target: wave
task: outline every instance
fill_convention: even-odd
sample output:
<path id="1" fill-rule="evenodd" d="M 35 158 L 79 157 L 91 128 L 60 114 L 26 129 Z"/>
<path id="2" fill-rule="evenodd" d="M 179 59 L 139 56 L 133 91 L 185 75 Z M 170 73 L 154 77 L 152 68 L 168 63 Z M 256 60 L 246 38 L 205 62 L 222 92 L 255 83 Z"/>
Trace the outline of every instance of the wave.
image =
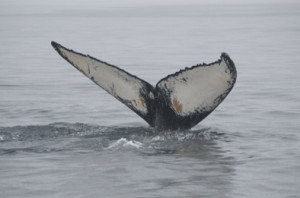
<path id="1" fill-rule="evenodd" d="M 52 123 L 47 125 L 34 125 L 24 126 L 0 127 L 0 154 L 9 154 L 21 152 L 36 152 L 41 153 L 46 152 L 75 151 L 129 151 L 140 151 L 149 154 L 164 154 L 177 153 L 188 148 L 191 151 L 196 151 L 206 145 L 213 144 L 217 140 L 226 138 L 225 133 L 218 129 L 212 128 L 204 128 L 196 130 L 178 131 L 166 131 L 158 132 L 149 127 L 112 127 L 92 125 L 81 123 Z"/>

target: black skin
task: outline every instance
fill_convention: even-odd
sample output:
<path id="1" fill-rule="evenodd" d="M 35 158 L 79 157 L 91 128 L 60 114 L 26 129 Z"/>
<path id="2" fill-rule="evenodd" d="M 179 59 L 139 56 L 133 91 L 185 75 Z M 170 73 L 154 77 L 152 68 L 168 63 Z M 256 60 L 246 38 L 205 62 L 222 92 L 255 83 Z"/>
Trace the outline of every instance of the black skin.
<path id="1" fill-rule="evenodd" d="M 197 124 L 207 116 L 208 116 L 210 112 L 194 113 L 184 117 L 180 116 L 173 111 L 173 110 L 169 107 L 173 105 L 168 103 L 163 96 L 164 95 L 160 93 L 165 92 L 163 91 L 156 88 L 155 96 L 156 94 L 155 103 L 156 108 L 155 117 L 155 129 L 160 130 L 184 130 L 189 129 L 196 125 Z"/>

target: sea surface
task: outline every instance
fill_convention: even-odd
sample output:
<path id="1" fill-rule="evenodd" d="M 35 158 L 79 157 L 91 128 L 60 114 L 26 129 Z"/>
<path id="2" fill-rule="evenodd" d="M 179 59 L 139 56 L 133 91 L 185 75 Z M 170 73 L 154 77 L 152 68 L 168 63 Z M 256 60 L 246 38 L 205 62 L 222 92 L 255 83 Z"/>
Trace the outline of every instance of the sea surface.
<path id="1" fill-rule="evenodd" d="M 234 198 L 249 197 L 295 198 L 300 196 L 300 21 L 300 3 L 287 1 L 246 3 L 236 2 L 216 4 L 212 3 L 166 1 L 143 4 L 120 4 L 116 3 L 106 4 L 102 1 L 29 1 L 1 0 L 0 5 L 0 198 L 30 197 L 81 198 L 107 197 L 111 198 L 210 197 Z M 154 85 L 162 78 L 181 69 L 201 63 L 209 63 L 218 60 L 222 52 L 227 52 L 235 63 L 238 74 L 236 85 L 226 99 L 213 113 L 191 130 L 158 132 L 151 128 L 138 116 L 80 73 L 59 56 L 49 44 L 52 40 L 72 49 L 120 67 Z"/>

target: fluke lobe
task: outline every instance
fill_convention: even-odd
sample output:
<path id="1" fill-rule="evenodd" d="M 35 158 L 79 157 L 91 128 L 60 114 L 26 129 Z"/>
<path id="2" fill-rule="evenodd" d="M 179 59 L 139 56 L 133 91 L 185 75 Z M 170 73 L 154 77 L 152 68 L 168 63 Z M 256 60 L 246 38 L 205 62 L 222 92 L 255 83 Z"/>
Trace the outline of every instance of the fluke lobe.
<path id="1" fill-rule="evenodd" d="M 218 61 L 208 64 L 200 64 L 181 70 L 162 79 L 154 87 L 145 81 L 133 75 L 118 67 L 99 60 L 91 56 L 82 54 L 66 48 L 52 40 L 51 44 L 60 55 L 71 64 L 94 82 L 124 104 L 141 117 L 151 126 L 159 130 L 166 130 L 189 129 L 196 125 L 207 116 L 222 102 L 232 89 L 236 81 L 237 73 L 234 63 L 226 53 L 222 53 Z"/>

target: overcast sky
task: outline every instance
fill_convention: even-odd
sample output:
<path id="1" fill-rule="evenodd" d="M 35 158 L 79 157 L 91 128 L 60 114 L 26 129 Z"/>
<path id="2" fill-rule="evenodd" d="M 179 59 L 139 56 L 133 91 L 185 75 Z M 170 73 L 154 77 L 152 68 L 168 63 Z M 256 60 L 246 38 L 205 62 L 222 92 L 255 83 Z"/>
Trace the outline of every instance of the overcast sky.
<path id="1" fill-rule="evenodd" d="M 36 13 L 51 12 L 55 10 L 59 10 L 86 9 L 90 9 L 123 8 L 129 7 L 152 6 L 156 6 L 189 5 L 193 5 L 210 4 L 214 5 L 227 4 L 227 5 L 234 4 L 275 4 L 281 3 L 285 4 L 292 3 L 300 3 L 300 0 L 62 0 L 24 0 L 0 0 L 0 15 L 3 14 L 19 13 L 20 14 L 25 13 L 27 14 L 32 12 Z"/>
<path id="2" fill-rule="evenodd" d="M 96 5 L 117 6 L 131 6 L 154 5 L 180 5 L 185 4 L 183 5 L 194 4 L 237 4 L 270 3 L 298 3 L 300 0 L 62 0 L 42 0 L 44 1 L 38 0 L 1 0 L 0 2 L 1 8 L 3 4 L 4 5 L 18 5 L 16 6 L 25 5 L 54 5 L 69 6 L 71 7 L 78 4 L 83 5 L 87 5 L 85 6 L 96 4 Z"/>

